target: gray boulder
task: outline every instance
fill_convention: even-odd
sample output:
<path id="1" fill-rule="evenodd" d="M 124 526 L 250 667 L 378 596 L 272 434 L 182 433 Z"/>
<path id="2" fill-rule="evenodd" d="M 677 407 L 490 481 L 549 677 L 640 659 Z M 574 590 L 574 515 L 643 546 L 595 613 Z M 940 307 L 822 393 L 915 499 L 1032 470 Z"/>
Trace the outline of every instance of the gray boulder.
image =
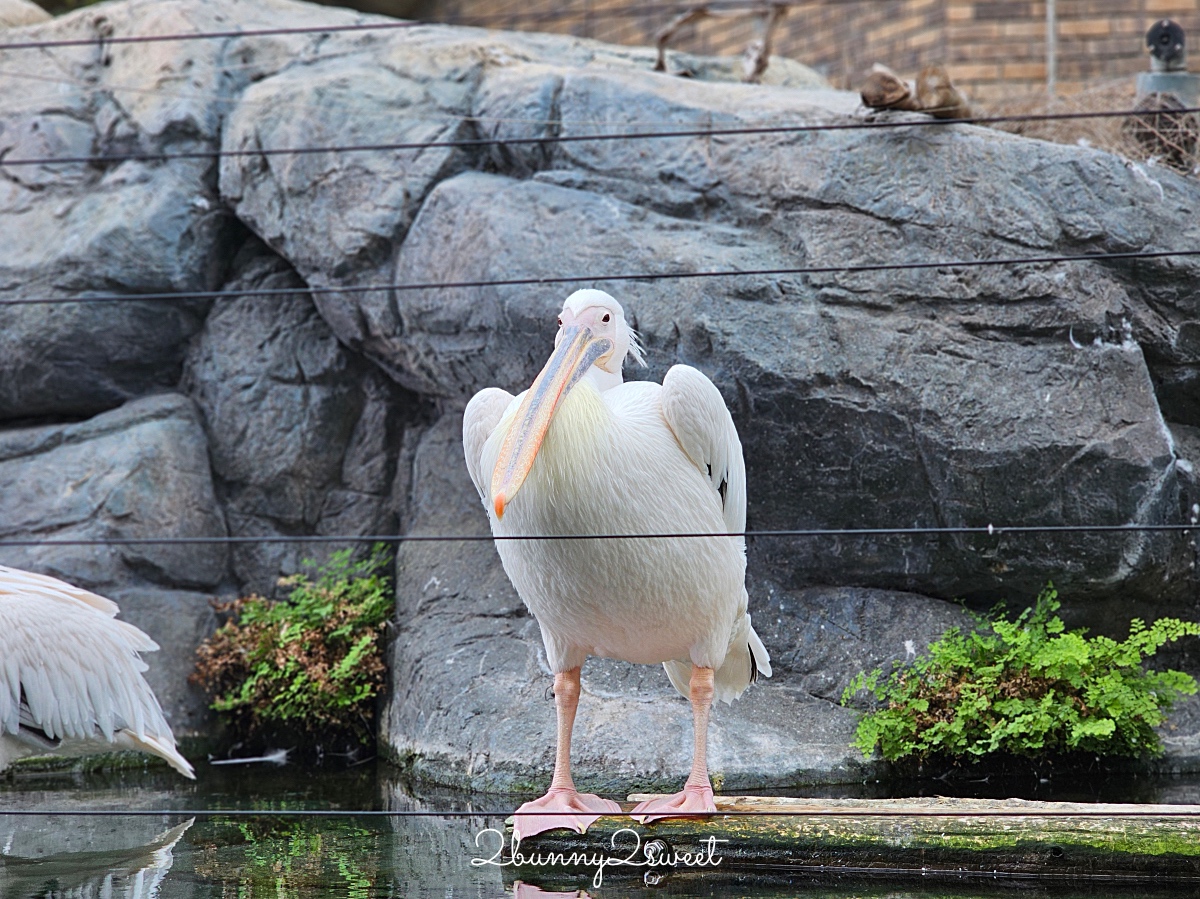
<path id="1" fill-rule="evenodd" d="M 1031 341 L 982 334 L 973 317 L 1004 316 L 978 299 L 966 309 L 947 302 L 932 320 L 922 307 L 897 300 L 822 302 L 802 276 L 741 275 L 728 278 L 605 284 L 622 300 L 646 343 L 651 369 L 631 376 L 658 379 L 673 362 L 693 364 L 710 374 L 722 389 L 742 433 L 750 475 L 750 529 L 923 527 L 1160 523 L 1177 520 L 1183 495 L 1171 436 L 1158 408 L 1144 357 L 1137 344 L 1119 337 L 1073 344 L 1070 332 Z M 592 271 L 663 272 L 761 269 L 800 264 L 772 234 L 723 222 L 678 220 L 589 190 L 468 172 L 436 187 L 396 257 L 397 282 L 431 283 L 451 266 L 460 280 Z M 1133 588 L 1167 608 L 1185 607 L 1193 593 L 1190 543 L 1178 536 L 1134 533 L 1039 538 L 974 536 L 763 538 L 751 542 L 752 570 L 763 570 L 787 586 L 852 583 L 988 604 L 998 599 L 1028 602 L 1050 578 L 1077 602 L 1120 604 Z M 553 322 L 567 285 L 396 291 L 394 307 L 364 296 L 362 319 L 378 327 L 368 351 L 390 357 L 413 389 L 460 401 L 488 383 L 523 390 L 549 353 Z M 1102 323 L 1105 293 L 1094 285 L 1067 301 Z"/>
<path id="2" fill-rule="evenodd" d="M 221 101 L 220 46 L 204 40 L 183 43 L 96 45 L 5 52 L 0 84 L 0 154 L 5 160 L 5 177 L 0 180 L 0 231 L 6 236 L 0 259 L 0 302 L 9 303 L 23 299 L 89 297 L 213 289 L 220 279 L 232 220 L 217 201 L 209 175 L 213 160 L 180 159 L 166 165 L 117 158 L 129 154 L 210 150 L 219 131 Z M 199 329 L 204 307 L 184 302 L 141 302 L 0 306 L 0 419 L 83 416 L 110 409 L 132 398 L 175 386 L 187 341 Z M 21 32 L 25 40 L 99 37 L 148 29 L 179 32 L 214 27 L 219 20 L 203 11 L 203 4 L 170 3 L 106 4 Z M 110 157 L 113 162 L 14 163 L 52 158 Z"/>
<path id="3" fill-rule="evenodd" d="M 6 236 L 0 258 L 0 304 L 45 297 L 118 298 L 122 301 L 66 305 L 0 305 L 0 419 L 81 417 L 114 408 L 127 400 L 177 386 L 188 342 L 198 331 L 208 307 L 202 302 L 131 300 L 131 295 L 215 290 L 245 232 L 217 193 L 217 159 L 201 155 L 216 150 L 234 100 L 253 81 L 272 75 L 280 66 L 310 61 L 324 41 L 321 34 L 110 44 L 101 40 L 111 35 L 177 34 L 277 27 L 282 15 L 291 26 L 358 21 L 352 12 L 270 1 L 249 5 L 171 0 L 133 0 L 90 7 L 22 31 L 22 40 L 93 40 L 80 46 L 0 52 L 0 155 L 6 162 L 0 185 L 0 232 Z M 23 160 L 90 157 L 95 162 L 16 164 Z M 160 161 L 158 154 L 202 154 Z"/>
<path id="4" fill-rule="evenodd" d="M 391 495 L 400 435 L 415 406 L 413 399 L 340 344 L 315 309 L 300 277 L 284 262 L 255 241 L 249 241 L 234 262 L 235 275 L 222 289 L 229 297 L 216 302 L 190 352 L 185 382 L 203 414 L 214 476 L 232 536 L 263 537 L 265 542 L 235 545 L 232 550 L 233 573 L 242 589 L 272 595 L 279 577 L 298 571 L 304 558 L 323 559 L 340 546 L 311 546 L 266 540 L 293 535 L 355 535 L 395 533 L 398 515 Z M 295 293 L 239 295 L 241 291 L 282 290 L 295 287 Z"/>
<path id="5" fill-rule="evenodd" d="M 154 391 L 170 389 L 178 383 L 188 339 L 197 332 L 202 317 L 183 303 L 137 302 L 0 307 L 0 419 L 34 419 L 84 416 L 116 407 L 123 402 Z"/>
<path id="6" fill-rule="evenodd" d="M 221 265 L 223 214 L 215 209 L 196 166 L 150 169 L 127 162 L 121 173 L 97 186 L 33 188 L 37 202 L 19 197 L 15 205 L 0 204 L 0 228 L 6 235 L 6 249 L 0 257 L 0 308 L 0 419 L 89 415 L 115 407 L 128 399 L 173 387 L 178 381 L 187 341 L 199 328 L 204 312 L 202 305 L 177 301 L 131 300 L 128 294 L 212 288 Z M 82 297 L 85 302 L 65 304 L 22 304 L 23 300 Z M 55 148 L 59 152 L 92 152 L 90 140 L 79 147 Z M 63 194 L 56 201 L 42 194 L 46 192 Z M 113 295 L 124 295 L 122 302 L 106 302 Z M 23 193 L 25 188 L 10 185 L 12 193 Z"/>
<path id="7" fill-rule="evenodd" d="M 192 401 L 176 394 L 144 398 L 78 424 L 16 428 L 0 431 L 0 539 L 44 538 L 58 543 L 3 547 L 4 564 L 43 572 L 101 592 L 112 586 L 155 584 L 170 588 L 212 589 L 226 580 L 227 550 L 221 543 L 192 545 L 141 543 L 88 545 L 86 541 L 154 539 L 165 536 L 184 538 L 225 537 L 225 524 L 213 490 L 204 434 Z"/>
<path id="8" fill-rule="evenodd" d="M 320 60 L 285 66 L 246 89 L 229 115 L 221 149 L 238 155 L 262 146 L 320 146 L 322 142 L 379 147 L 340 155 L 319 153 L 279 157 L 232 155 L 222 158 L 220 183 L 223 199 L 269 245 L 290 262 L 314 287 L 361 288 L 389 281 L 392 255 L 433 186 L 458 172 L 527 153 L 509 153 L 502 143 L 490 149 L 470 141 L 559 132 L 541 106 L 550 105 L 565 71 L 638 72 L 641 78 L 653 67 L 652 52 L 545 35 L 492 33 L 471 29 L 430 26 L 386 31 L 372 38 L 337 36 Z M 363 305 L 387 305 L 387 294 L 366 291 L 343 300 L 339 294 L 314 294 L 321 313 L 348 346 L 366 349 L 384 369 L 405 384 L 405 373 L 387 353 L 374 352 L 375 323 L 361 319 Z M 795 63 L 779 61 L 771 78 L 782 84 L 812 86 L 826 84 L 815 72 Z M 734 67 L 723 61 L 688 58 L 693 73 L 718 82 L 735 80 Z M 488 103 L 496 79 L 518 92 L 540 79 L 532 98 L 506 95 Z M 467 141 L 468 146 L 413 146 Z M 547 57 L 559 63 L 552 68 L 541 64 Z M 304 118 L 290 113 L 304 107 Z"/>
<path id="9" fill-rule="evenodd" d="M 221 196 L 266 243 L 295 265 L 303 277 L 349 284 L 373 275 L 394 242 L 400 240 L 432 184 L 463 165 L 455 148 L 318 154 L 279 157 L 225 156 L 221 166 Z M 418 74 L 406 71 L 407 54 L 386 65 L 375 52 L 333 56 L 305 66 L 288 68 L 247 88 L 228 118 L 222 149 L 241 151 L 265 146 L 300 147 L 327 144 L 397 144 L 455 140 L 471 135 L 465 119 L 469 71 L 447 72 L 435 80 L 427 69 L 434 46 L 425 54 L 406 44 L 404 49 L 416 52 Z M 311 115 L 295 116 L 295 109 L 310 109 Z"/>

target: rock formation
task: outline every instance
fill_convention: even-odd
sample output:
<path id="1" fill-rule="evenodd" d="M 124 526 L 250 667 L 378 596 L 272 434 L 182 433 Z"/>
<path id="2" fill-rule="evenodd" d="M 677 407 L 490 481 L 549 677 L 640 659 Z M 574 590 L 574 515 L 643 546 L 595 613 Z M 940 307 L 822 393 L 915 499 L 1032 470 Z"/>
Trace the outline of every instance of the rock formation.
<path id="1" fill-rule="evenodd" d="M 651 72 L 655 53 L 562 37 L 411 25 L 283 0 L 121 0 L 0 33 L 0 43 L 88 38 L 91 43 L 38 50 L 0 49 L 0 563 L 44 570 L 110 595 L 165 647 L 151 673 L 179 734 L 206 727 L 200 702 L 185 684 L 194 645 L 212 625 L 208 596 L 272 588 L 306 558 L 332 551 L 278 540 L 295 535 L 486 534 L 486 522 L 463 466 L 458 427 L 465 400 L 488 384 L 522 390 L 547 356 L 562 296 L 579 286 L 604 287 L 621 300 L 647 346 L 651 379 L 679 361 L 704 369 L 723 391 L 746 445 L 752 530 L 1175 523 L 1193 520 L 1200 446 L 1200 259 L 1186 256 L 960 267 L 951 262 L 1196 249 L 1200 244 L 1200 189 L 1195 181 L 1089 149 L 1048 144 L 969 125 L 934 126 L 897 114 L 884 128 L 811 130 L 859 122 L 856 96 L 829 90 L 797 64 L 773 60 L 766 85 L 736 84 L 736 63 L 688 60 L 693 80 Z M 1193 537 L 1172 532 L 757 537 L 750 540 L 751 609 L 778 673 L 714 719 L 710 763 L 728 787 L 855 777 L 862 763 L 848 746 L 855 716 L 834 702 L 855 671 L 913 653 L 964 614 L 950 602 L 1027 604 L 1048 579 L 1060 587 L 1071 622 L 1118 633 L 1131 615 L 1199 615 Z M 548 778 L 554 714 L 536 626 L 512 592 L 489 543 L 402 543 L 396 558 L 397 624 L 382 744 L 395 761 L 442 783 L 508 788 Z M 575 746 L 580 783 L 616 787 L 678 781 L 689 757 L 690 716 L 659 670 L 598 661 L 586 667 Z M 384 28 L 122 44 L 108 37 L 373 23 Z M 13 545 L 13 540 L 230 536 L 269 540 L 213 544 Z M 1200 765 L 1199 724 L 1170 737 L 1173 765 Z M 353 152 L 263 153 L 282 148 L 352 146 Z M 886 271 L 862 265 L 945 263 L 942 267 Z M 719 132 L 671 139 L 635 136 L 659 131 Z M 442 282 L 525 281 L 442 289 Z"/>

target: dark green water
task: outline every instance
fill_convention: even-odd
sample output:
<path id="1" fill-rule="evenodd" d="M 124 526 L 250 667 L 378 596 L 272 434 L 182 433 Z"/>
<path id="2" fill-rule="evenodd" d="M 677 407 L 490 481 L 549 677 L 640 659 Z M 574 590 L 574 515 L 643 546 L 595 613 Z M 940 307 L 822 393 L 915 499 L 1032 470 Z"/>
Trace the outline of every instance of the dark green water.
<path id="1" fill-rule="evenodd" d="M 503 819 L 487 812 L 508 812 L 519 799 L 414 790 L 389 777 L 385 768 L 370 764 L 350 769 L 305 769 L 295 766 L 215 767 L 200 763 L 195 784 L 154 768 L 95 774 L 21 774 L 0 784 L 0 899 L 202 897 L 317 899 L 387 897 L 454 899 L 465 897 L 567 895 L 584 888 L 591 897 L 657 896 L 808 897 L 815 899 L 1018 896 L 1173 897 L 1200 895 L 1200 886 L 1123 889 L 1112 884 L 1073 884 L 876 876 L 831 871 L 819 877 L 781 870 L 740 873 L 712 869 L 670 874 L 654 887 L 646 885 L 642 870 L 608 873 L 598 889 L 589 873 L 545 875 L 540 886 L 516 885 L 512 870 L 480 862 L 492 855 L 498 837 L 483 831 L 503 827 Z M 1101 797 L 1107 801 L 1200 802 L 1200 779 L 1125 781 L 1108 785 Z M 1042 783 L 1021 791 L 998 784 L 972 785 L 980 794 L 1013 795 L 1032 790 L 1042 799 L 1079 799 L 1097 784 L 1053 786 Z M 887 795 L 881 786 L 825 789 L 825 795 Z M 349 812 L 458 812 L 456 816 L 345 815 Z M 904 787 L 905 794 L 952 792 L 942 783 Z M 217 809 L 261 812 L 246 817 L 206 813 Z M 335 814 L 280 816 L 275 811 Z M 97 810 L 115 813 L 101 817 L 78 814 Z"/>

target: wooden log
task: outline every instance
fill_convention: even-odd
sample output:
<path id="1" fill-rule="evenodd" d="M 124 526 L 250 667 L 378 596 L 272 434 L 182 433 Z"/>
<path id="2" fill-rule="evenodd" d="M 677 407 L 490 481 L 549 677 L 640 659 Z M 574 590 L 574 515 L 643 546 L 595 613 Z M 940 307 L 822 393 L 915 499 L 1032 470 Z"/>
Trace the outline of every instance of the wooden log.
<path id="1" fill-rule="evenodd" d="M 998 879 L 1102 880 L 1127 883 L 1200 884 L 1200 806 L 1097 804 L 944 798 L 884 800 L 847 800 L 717 796 L 718 814 L 707 818 L 668 820 L 645 826 L 621 815 L 602 818 L 583 835 L 561 829 L 521 841 L 512 875 L 529 883 L 539 873 L 561 876 L 571 869 L 594 874 L 599 858 L 629 860 L 605 865 L 603 878 L 643 877 L 645 872 L 701 874 L 746 872 L 901 877 L 953 876 Z M 650 856 L 661 859 L 687 855 L 686 862 L 652 865 Z M 634 794 L 622 808 L 648 797 Z"/>

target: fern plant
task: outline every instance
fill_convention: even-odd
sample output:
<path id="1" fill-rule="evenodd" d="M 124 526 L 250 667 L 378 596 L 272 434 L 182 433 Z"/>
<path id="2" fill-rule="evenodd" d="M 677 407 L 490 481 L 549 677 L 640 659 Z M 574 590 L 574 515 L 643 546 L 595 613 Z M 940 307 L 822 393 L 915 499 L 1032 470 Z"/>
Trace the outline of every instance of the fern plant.
<path id="1" fill-rule="evenodd" d="M 197 668 L 192 677 L 213 698 L 210 706 L 221 715 L 236 736 L 243 739 L 270 734 L 320 736 L 324 742 L 348 739 L 361 745 L 374 740 L 374 700 L 384 687 L 386 669 L 382 656 L 382 636 L 394 604 L 388 580 L 383 573 L 389 563 L 385 547 L 377 545 L 367 559 L 353 560 L 350 550 L 338 552 L 311 577 L 299 573 L 280 582 L 291 589 L 287 600 L 277 602 L 255 595 L 217 604 L 217 610 L 232 617 L 197 649 Z"/>
<path id="2" fill-rule="evenodd" d="M 1179 697 L 1197 692 L 1196 680 L 1184 672 L 1146 670 L 1142 662 L 1165 644 L 1186 635 L 1200 635 L 1200 624 L 1164 617 L 1147 627 L 1141 619 L 1132 619 L 1128 637 L 1120 642 L 1104 636 L 1086 637 L 1084 630 L 1067 631 L 1056 612 L 1061 606 L 1050 584 L 1031 607 L 1011 621 L 1002 613 L 967 633 L 952 628 L 910 664 L 894 668 L 885 679 L 882 669 L 857 674 L 842 695 L 843 706 L 862 690 L 874 695 L 881 707 L 864 715 L 858 725 L 854 744 L 868 757 L 878 748 L 887 760 L 936 755 L 973 759 L 994 753 L 1026 755 L 1080 751 L 1099 755 L 1138 756 L 1162 754 L 1162 745 L 1156 730 Z"/>

